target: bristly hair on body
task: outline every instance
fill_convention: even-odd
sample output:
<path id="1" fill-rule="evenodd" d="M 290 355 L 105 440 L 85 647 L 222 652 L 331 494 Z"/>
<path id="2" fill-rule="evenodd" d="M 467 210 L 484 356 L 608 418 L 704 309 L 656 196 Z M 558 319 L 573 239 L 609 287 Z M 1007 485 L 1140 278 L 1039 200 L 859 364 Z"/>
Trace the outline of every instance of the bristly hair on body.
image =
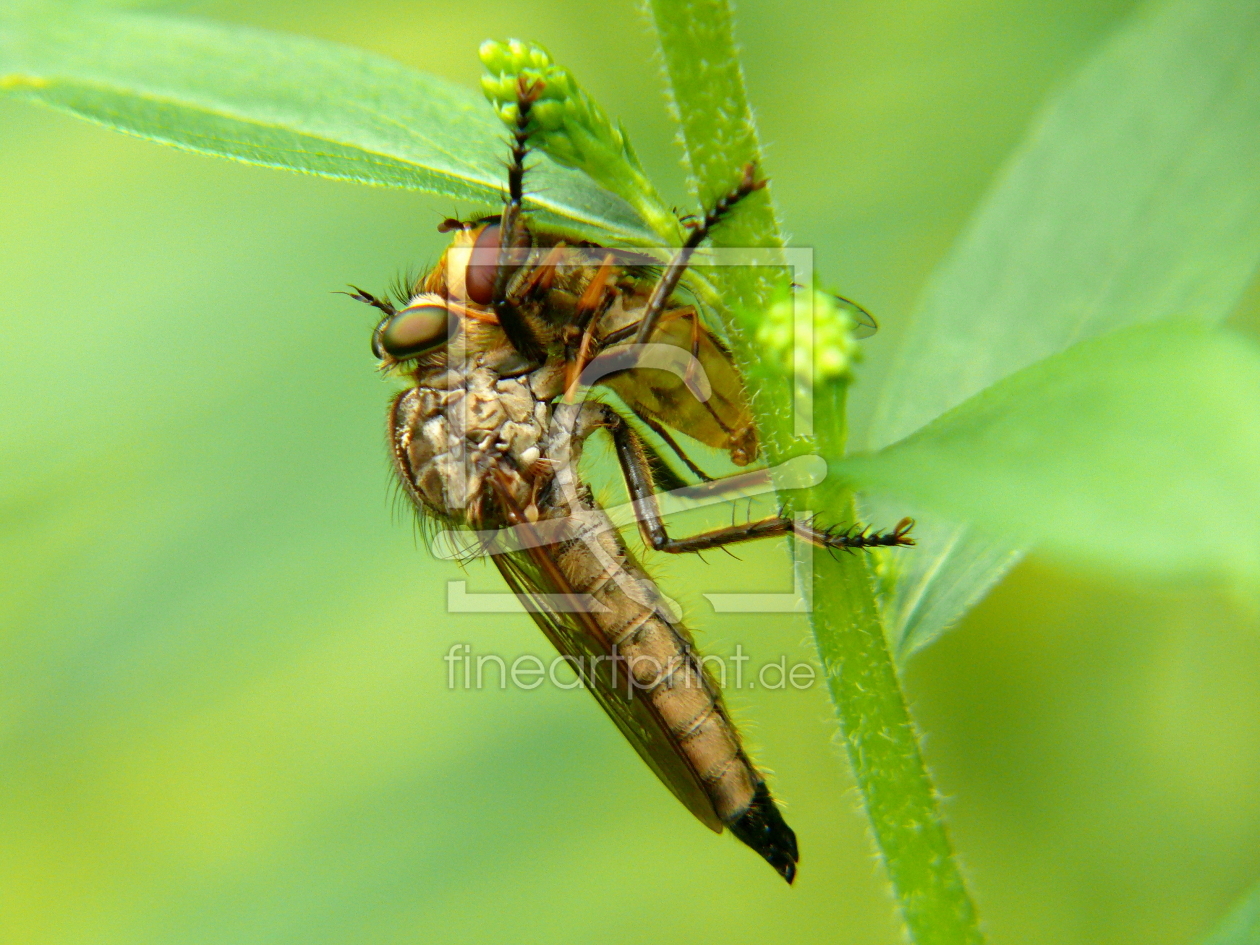
<path id="1" fill-rule="evenodd" d="M 389 288 L 389 293 L 396 301 L 399 308 L 405 308 L 419 291 L 425 278 L 425 274 L 431 270 L 433 266 L 418 267 L 413 265 L 399 273 L 395 277 Z"/>

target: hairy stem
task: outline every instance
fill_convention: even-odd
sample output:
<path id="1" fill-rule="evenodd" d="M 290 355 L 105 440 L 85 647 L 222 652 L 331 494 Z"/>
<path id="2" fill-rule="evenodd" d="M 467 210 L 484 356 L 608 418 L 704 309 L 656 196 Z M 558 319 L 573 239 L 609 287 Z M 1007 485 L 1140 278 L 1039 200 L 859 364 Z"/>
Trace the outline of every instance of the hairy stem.
<path id="1" fill-rule="evenodd" d="M 956 863 L 886 640 L 866 556 L 814 554 L 813 630 L 855 777 L 911 941 L 923 944 L 975 945 L 981 941 L 975 910 Z M 734 42 L 730 10 L 725 0 L 649 0 L 681 129 L 694 194 L 708 207 L 738 180 L 743 167 L 750 162 L 761 168 L 760 149 Z M 790 380 L 765 364 L 750 344 L 758 313 L 767 310 L 775 281 L 772 269 L 718 270 L 728 310 L 724 313 L 737 359 L 757 394 L 753 405 L 770 463 L 807 451 L 842 457 L 845 447 L 845 386 L 837 382 L 815 391 L 815 436 L 807 440 L 792 437 Z M 720 246 L 783 247 L 776 211 L 766 191 L 747 200 L 715 236 Z M 853 494 L 832 479 L 795 500 L 797 506 L 854 520 Z"/>

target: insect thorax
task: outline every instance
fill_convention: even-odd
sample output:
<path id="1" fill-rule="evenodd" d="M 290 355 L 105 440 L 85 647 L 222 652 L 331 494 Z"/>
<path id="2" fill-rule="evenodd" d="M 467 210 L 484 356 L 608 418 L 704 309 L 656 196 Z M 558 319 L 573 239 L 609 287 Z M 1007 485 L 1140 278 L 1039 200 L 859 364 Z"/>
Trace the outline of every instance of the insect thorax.
<path id="1" fill-rule="evenodd" d="M 551 420 L 555 368 L 542 368 L 524 376 L 505 377 L 483 365 L 463 373 L 450 370 L 422 379 L 396 399 L 389 423 L 394 456 L 399 475 L 412 497 L 435 515 L 456 524 L 489 527 L 505 524 L 495 496 L 498 489 L 519 508 L 526 508 L 536 497 L 541 480 L 549 476 L 548 464 L 542 461 L 541 447 Z"/>

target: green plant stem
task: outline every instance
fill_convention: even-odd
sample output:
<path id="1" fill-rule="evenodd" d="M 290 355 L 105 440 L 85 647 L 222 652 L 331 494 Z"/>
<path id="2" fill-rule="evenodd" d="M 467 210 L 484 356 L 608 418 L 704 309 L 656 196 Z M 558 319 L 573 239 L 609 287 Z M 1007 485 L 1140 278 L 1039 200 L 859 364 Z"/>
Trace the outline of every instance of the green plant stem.
<path id="1" fill-rule="evenodd" d="M 846 751 L 910 938 L 921 945 L 977 945 L 982 942 L 974 906 L 957 865 L 905 699 L 874 595 L 874 584 L 868 555 L 815 553 L 813 560 L 814 595 L 811 619 L 830 694 L 838 715 Z M 846 387 L 831 385 L 816 392 L 815 415 L 825 425 L 817 437 L 824 455 L 835 455 L 830 446 L 843 450 Z M 841 522 L 857 520 L 854 494 L 833 477 L 808 492 L 798 507 L 837 516 Z"/>
<path id="2" fill-rule="evenodd" d="M 841 721 L 847 753 L 911 940 L 917 943 L 982 943 L 975 910 L 957 865 L 936 801 L 936 796 L 919 751 L 917 736 L 901 691 L 873 597 L 867 558 L 847 555 L 830 567 L 815 567 L 815 639 L 824 664 L 829 689 Z"/>
<path id="3" fill-rule="evenodd" d="M 734 44 L 729 11 L 724 0 L 649 0 L 664 58 L 668 84 L 682 133 L 689 184 L 701 207 L 710 207 L 731 190 L 748 162 L 761 163 L 756 127 L 744 91 L 742 71 Z M 742 202 L 740 211 L 722 224 L 721 245 L 740 247 L 782 247 L 784 243 L 773 203 L 764 191 Z M 718 272 L 731 313 L 764 308 L 773 285 L 767 270 L 732 271 L 724 268 Z"/>
<path id="4" fill-rule="evenodd" d="M 975 910 L 955 860 L 886 640 L 866 556 L 815 554 L 813 563 L 814 593 L 812 623 L 847 752 L 910 939 L 922 945 L 974 945 L 981 942 Z M 756 128 L 745 94 L 726 0 L 649 0 L 682 133 L 695 194 L 707 206 L 730 189 L 746 163 L 761 164 Z M 736 357 L 755 391 L 754 410 L 770 463 L 810 450 L 841 457 L 845 448 L 845 386 L 837 383 L 815 392 L 816 436 L 811 442 L 792 438 L 785 382 L 775 377 L 749 344 L 757 313 L 767 309 L 774 283 L 768 270 L 723 272 L 727 323 Z M 765 192 L 747 200 L 717 235 L 722 246 L 781 247 L 783 242 L 774 206 Z M 854 495 L 833 478 L 798 499 L 795 505 L 853 521 Z"/>

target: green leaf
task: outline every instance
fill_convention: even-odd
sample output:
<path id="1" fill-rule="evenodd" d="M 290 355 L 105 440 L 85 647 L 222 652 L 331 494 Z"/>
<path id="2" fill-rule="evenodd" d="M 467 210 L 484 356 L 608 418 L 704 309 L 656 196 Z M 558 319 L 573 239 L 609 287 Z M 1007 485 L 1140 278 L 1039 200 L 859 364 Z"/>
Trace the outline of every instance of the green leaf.
<path id="1" fill-rule="evenodd" d="M 1231 910 L 1204 939 L 1200 940 L 1199 945 L 1260 945 L 1260 883 L 1242 897 Z"/>
<path id="2" fill-rule="evenodd" d="M 193 151 L 363 183 L 425 191 L 488 207 L 501 206 L 507 146 L 501 124 L 479 95 L 373 54 L 332 43 L 247 28 L 140 12 L 46 3 L 20 3 L 0 16 L 0 89 L 126 132 Z M 541 158 L 530 180 L 532 210 L 552 226 L 579 234 L 650 243 L 652 238 L 628 206 L 578 173 Z"/>
<path id="3" fill-rule="evenodd" d="M 955 248 L 932 279 L 882 394 L 867 444 L 873 448 L 895 442 L 1004 376 L 1089 337 L 1133 323 L 1177 316 L 1219 321 L 1233 308 L 1260 259 L 1260 71 L 1260 7 L 1249 0 L 1181 0 L 1140 13 L 1051 101 Z M 994 536 L 979 539 L 957 524 L 924 519 L 917 530 L 920 543 L 888 608 L 890 631 L 903 656 L 935 638 L 988 590 L 1018 556 L 1018 545 Z M 894 520 L 903 510 L 877 501 L 872 518 Z"/>
<path id="4" fill-rule="evenodd" d="M 890 494 L 922 510 L 972 522 L 986 532 L 1012 536 L 1064 560 L 1097 569 L 1156 579 L 1206 579 L 1254 593 L 1260 582 L 1260 348 L 1239 336 L 1195 322 L 1164 322 L 1130 327 L 1078 345 L 1005 378 L 898 443 L 877 452 L 849 457 L 835 466 L 843 478 L 863 488 Z"/>

